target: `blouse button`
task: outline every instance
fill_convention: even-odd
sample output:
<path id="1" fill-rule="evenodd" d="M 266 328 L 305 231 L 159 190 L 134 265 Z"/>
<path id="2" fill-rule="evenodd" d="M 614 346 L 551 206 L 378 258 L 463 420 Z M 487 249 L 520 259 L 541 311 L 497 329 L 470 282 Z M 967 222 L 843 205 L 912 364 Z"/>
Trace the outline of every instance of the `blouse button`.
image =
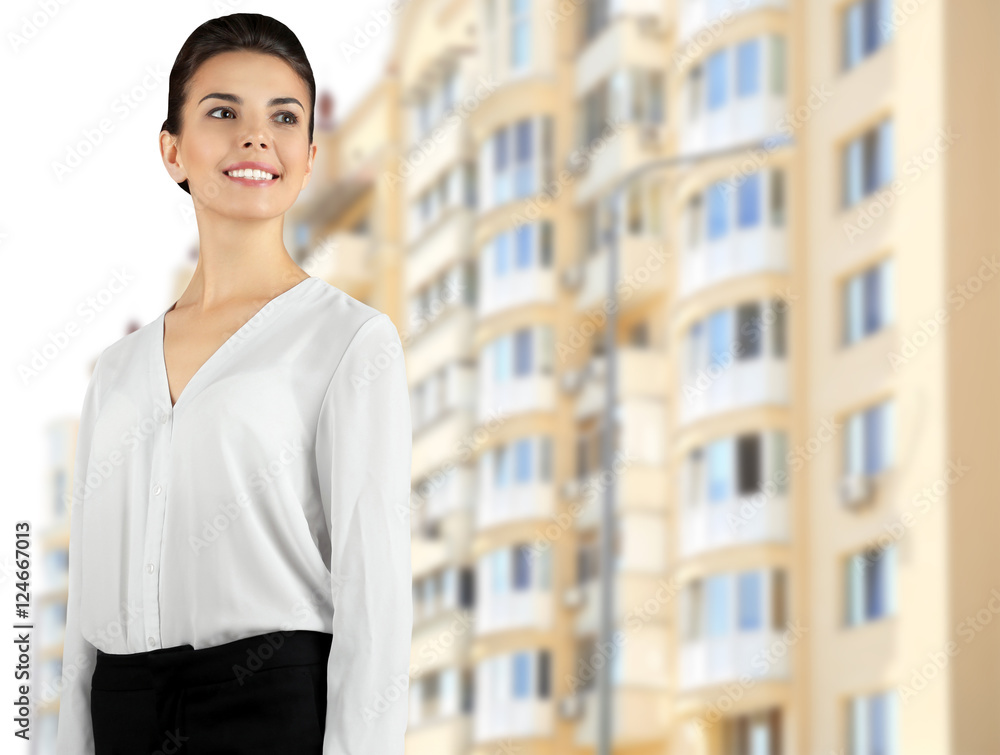
<path id="1" fill-rule="evenodd" d="M 161 423 L 166 424 L 168 420 L 169 419 L 167 414 L 163 413 L 161 416 Z"/>
<path id="2" fill-rule="evenodd" d="M 148 564 L 147 565 L 147 572 L 151 574 L 153 573 L 155 568 L 154 564 L 150 563 Z"/>
<path id="3" fill-rule="evenodd" d="M 159 495 L 162 491 L 162 487 L 158 484 L 154 485 L 154 486 L 152 491 L 154 495 Z"/>
<path id="4" fill-rule="evenodd" d="M 153 647 L 156 645 L 156 641 L 154 637 L 151 636 L 147 638 L 148 646 Z"/>

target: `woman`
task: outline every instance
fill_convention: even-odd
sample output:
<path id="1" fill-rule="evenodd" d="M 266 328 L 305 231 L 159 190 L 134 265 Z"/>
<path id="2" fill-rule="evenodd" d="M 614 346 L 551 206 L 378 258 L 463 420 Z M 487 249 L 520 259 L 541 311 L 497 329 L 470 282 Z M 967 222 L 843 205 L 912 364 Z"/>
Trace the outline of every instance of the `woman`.
<path id="1" fill-rule="evenodd" d="M 310 66 L 294 33 L 270 17 L 240 13 L 208 21 L 190 35 L 175 60 L 160 145 L 166 171 L 193 198 L 201 251 L 193 278 L 183 295 L 155 320 L 106 348 L 99 356 L 83 403 L 74 474 L 64 666 L 57 744 L 58 753 L 302 753 L 403 755 L 412 616 L 409 525 L 410 412 L 401 341 L 389 317 L 297 267 L 281 243 L 284 215 L 308 182 L 317 148 L 312 142 L 315 85 Z"/>

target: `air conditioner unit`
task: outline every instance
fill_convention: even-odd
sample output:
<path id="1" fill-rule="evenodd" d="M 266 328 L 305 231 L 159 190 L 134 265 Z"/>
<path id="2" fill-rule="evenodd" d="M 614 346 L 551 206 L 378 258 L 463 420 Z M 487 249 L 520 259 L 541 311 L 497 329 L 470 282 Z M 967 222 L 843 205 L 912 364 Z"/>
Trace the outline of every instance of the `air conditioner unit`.
<path id="1" fill-rule="evenodd" d="M 583 263 L 577 263 L 563 269 L 560 278 L 563 287 L 570 291 L 574 291 L 579 289 L 583 282 L 584 272 Z"/>
<path id="2" fill-rule="evenodd" d="M 567 719 L 579 719 L 583 712 L 583 701 L 581 695 L 570 695 L 562 698 L 559 702 L 559 713 L 562 718 Z"/>
<path id="3" fill-rule="evenodd" d="M 563 598 L 564 605 L 569 608 L 578 608 L 583 604 L 584 596 L 583 592 L 579 585 L 577 585 L 565 590 Z"/>
<path id="4" fill-rule="evenodd" d="M 874 497 L 875 487 L 874 479 L 870 476 L 862 474 L 851 474 L 842 478 L 840 486 L 840 497 L 842 505 L 847 508 L 857 508 L 867 503 Z"/>

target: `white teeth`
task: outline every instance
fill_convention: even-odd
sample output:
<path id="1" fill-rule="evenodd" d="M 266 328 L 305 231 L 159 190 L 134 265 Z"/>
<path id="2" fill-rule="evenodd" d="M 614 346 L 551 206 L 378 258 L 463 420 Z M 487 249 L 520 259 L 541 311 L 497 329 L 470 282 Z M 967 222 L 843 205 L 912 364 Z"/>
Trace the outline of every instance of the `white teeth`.
<path id="1" fill-rule="evenodd" d="M 233 171 L 227 171 L 227 175 L 234 177 L 247 178 L 255 180 L 270 180 L 275 177 L 271 174 L 260 170 L 250 169 L 240 169 Z"/>

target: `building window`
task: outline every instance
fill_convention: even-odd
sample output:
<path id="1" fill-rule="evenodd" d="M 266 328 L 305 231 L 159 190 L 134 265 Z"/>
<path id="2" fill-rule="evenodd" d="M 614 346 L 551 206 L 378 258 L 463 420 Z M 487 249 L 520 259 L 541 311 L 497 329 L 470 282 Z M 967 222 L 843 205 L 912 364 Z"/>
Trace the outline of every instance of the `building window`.
<path id="1" fill-rule="evenodd" d="M 777 227 L 785 226 L 785 174 L 783 170 L 776 169 L 771 172 L 770 193 L 770 211 L 772 224 Z"/>
<path id="2" fill-rule="evenodd" d="M 707 238 L 711 240 L 720 238 L 728 232 L 728 206 L 725 183 L 717 182 L 710 186 L 707 193 L 708 221 Z"/>
<path id="3" fill-rule="evenodd" d="M 523 483 L 531 482 L 532 477 L 531 469 L 532 447 L 532 442 L 528 439 L 521 439 L 516 442 L 515 447 L 515 477 L 518 482 Z"/>
<path id="4" fill-rule="evenodd" d="M 699 65 L 692 69 L 688 79 L 688 114 L 689 120 L 696 120 L 700 115 L 704 92 L 704 77 L 702 67 Z"/>
<path id="5" fill-rule="evenodd" d="M 583 37 L 583 42 L 588 42 L 599 34 L 609 24 L 609 4 L 610 0 L 592 0 L 585 3 L 583 8 L 584 12 Z"/>
<path id="6" fill-rule="evenodd" d="M 760 41 L 756 39 L 751 39 L 738 45 L 736 49 L 737 69 L 736 93 L 738 97 L 745 97 L 757 94 L 760 90 Z"/>
<path id="7" fill-rule="evenodd" d="M 523 328 L 516 331 L 514 335 L 515 355 L 515 375 L 522 376 L 529 374 L 532 369 L 532 334 L 530 328 Z"/>
<path id="8" fill-rule="evenodd" d="M 518 545 L 515 549 L 514 574 L 513 586 L 515 590 L 525 590 L 530 589 L 531 583 L 531 562 L 532 558 L 530 550 L 526 545 Z"/>
<path id="9" fill-rule="evenodd" d="M 770 77 L 771 85 L 771 93 L 775 95 L 781 95 L 785 93 L 786 81 L 786 46 L 785 37 L 778 35 L 770 35 L 771 57 Z"/>
<path id="10" fill-rule="evenodd" d="M 756 571 L 740 573 L 737 577 L 738 617 L 738 627 L 740 631 L 762 629 L 762 592 L 761 573 Z"/>
<path id="11" fill-rule="evenodd" d="M 712 110 L 718 109 L 726 105 L 728 88 L 728 50 L 721 50 L 708 57 L 706 64 L 707 74 L 707 109 Z"/>
<path id="12" fill-rule="evenodd" d="M 843 40 L 842 55 L 843 70 L 850 70 L 864 59 L 875 52 L 890 41 L 893 35 L 892 8 L 892 0 L 856 0 L 843 10 L 841 27 Z"/>
<path id="13" fill-rule="evenodd" d="M 894 691 L 886 691 L 877 694 L 853 697 L 848 704 L 848 750 L 850 755 L 898 755 L 898 697 Z"/>
<path id="14" fill-rule="evenodd" d="M 846 619 L 848 627 L 875 621 L 895 613 L 895 578 L 896 548 L 894 543 L 882 549 L 872 549 L 851 555 L 846 561 L 845 586 Z"/>
<path id="15" fill-rule="evenodd" d="M 519 652 L 514 654 L 513 659 L 513 698 L 518 699 L 527 698 L 530 694 L 530 671 L 531 655 L 527 652 Z"/>
<path id="16" fill-rule="evenodd" d="M 780 755 L 783 751 L 781 744 L 782 719 L 780 707 L 772 709 L 724 719 L 723 732 L 723 751 L 728 755 Z"/>
<path id="17" fill-rule="evenodd" d="M 892 466 L 895 430 L 893 417 L 894 413 L 894 402 L 890 399 L 848 416 L 847 429 L 844 438 L 845 445 L 844 456 L 846 475 L 875 475 Z"/>
<path id="18" fill-rule="evenodd" d="M 842 297 L 844 314 L 843 325 L 843 344 L 850 345 L 873 333 L 877 332 L 892 322 L 893 316 L 893 282 L 894 267 L 892 258 L 887 258 L 881 262 L 851 277 L 843 287 Z"/>
<path id="19" fill-rule="evenodd" d="M 534 168 L 533 153 L 533 122 L 529 119 L 525 119 L 518 122 L 515 126 L 515 196 L 519 198 L 529 196 L 532 192 L 534 182 L 533 177 Z"/>
<path id="20" fill-rule="evenodd" d="M 745 177 L 737 191 L 737 210 L 738 226 L 743 229 L 759 225 L 761 221 L 761 175 L 758 171 Z"/>
<path id="21" fill-rule="evenodd" d="M 530 18 L 531 4 L 530 0 L 510 0 L 510 68 L 516 71 L 526 68 L 529 62 L 531 42 L 530 29 Z"/>
<path id="22" fill-rule="evenodd" d="M 850 207 L 893 180 L 893 122 L 891 118 L 887 118 L 847 144 L 843 150 L 843 207 Z"/>

